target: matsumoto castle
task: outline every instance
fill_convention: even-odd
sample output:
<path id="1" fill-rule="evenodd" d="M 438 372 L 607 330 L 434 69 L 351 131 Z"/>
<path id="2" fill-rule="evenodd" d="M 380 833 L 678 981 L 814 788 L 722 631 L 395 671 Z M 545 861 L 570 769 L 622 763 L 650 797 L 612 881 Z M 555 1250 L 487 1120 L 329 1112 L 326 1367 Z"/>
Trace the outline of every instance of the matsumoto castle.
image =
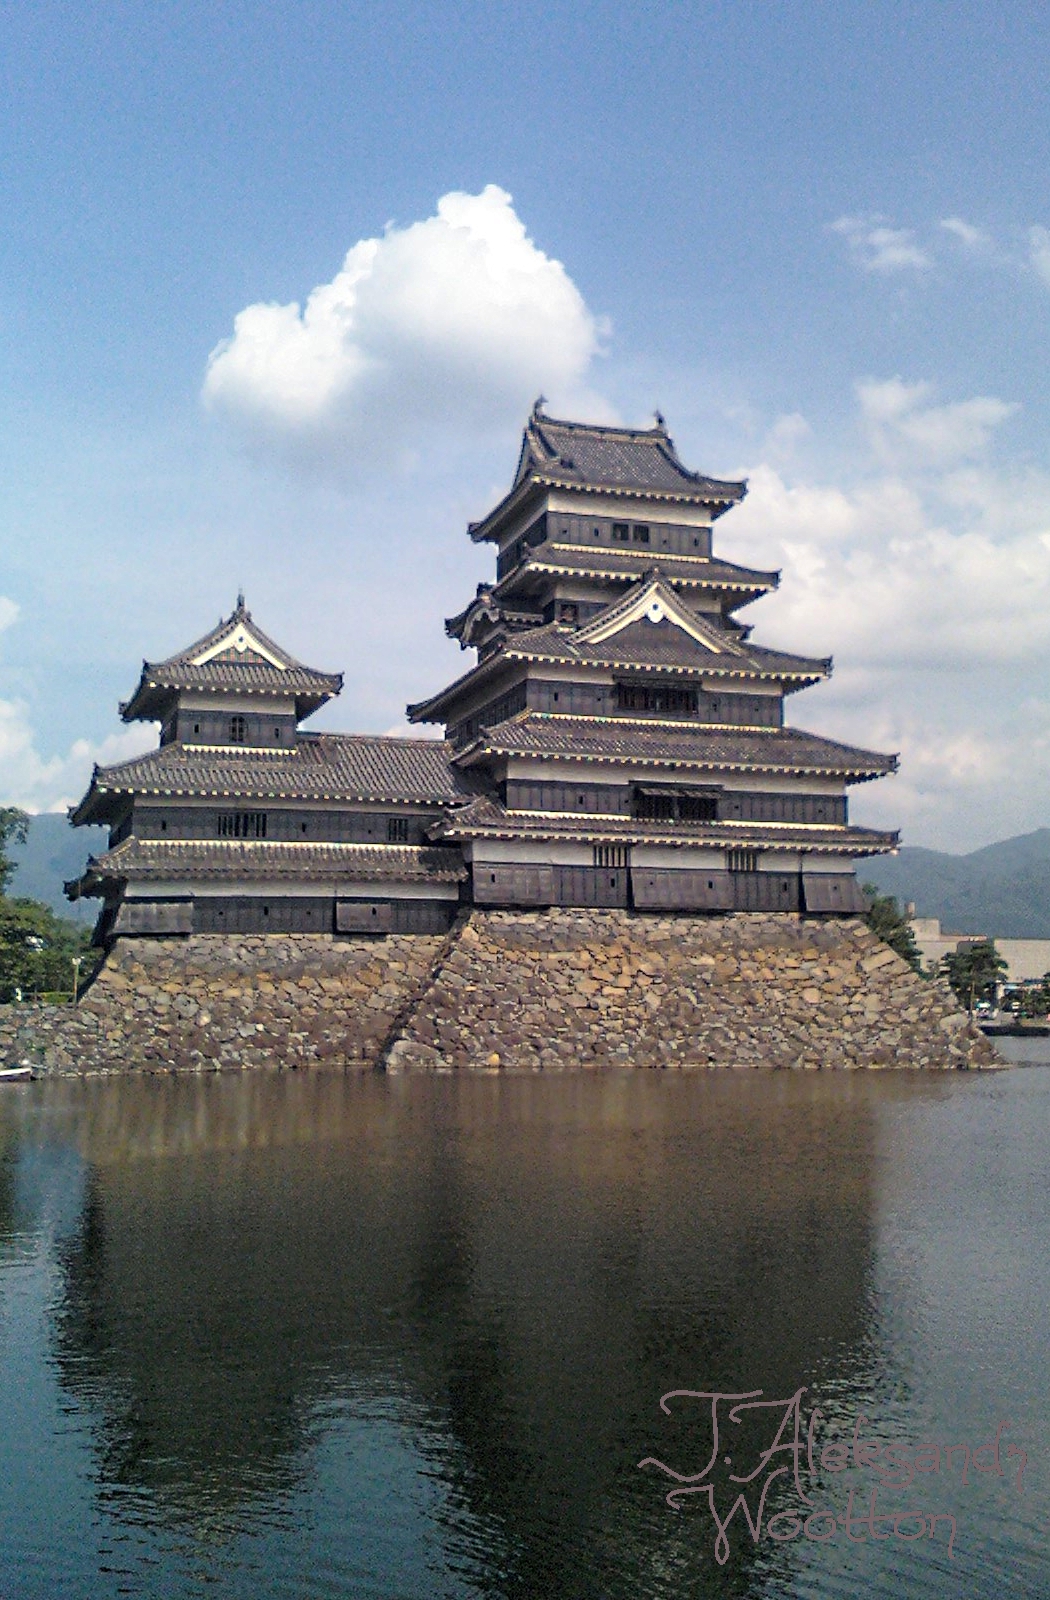
<path id="1" fill-rule="evenodd" d="M 70 814 L 74 824 L 108 824 L 109 846 L 66 891 L 103 902 L 95 939 L 141 934 L 304 932 L 355 934 L 444 930 L 463 905 L 515 908 L 574 906 L 696 912 L 769 911 L 842 916 L 865 908 L 853 869 L 857 858 L 895 849 L 898 835 L 849 825 L 846 789 L 896 770 L 896 757 L 860 749 L 785 725 L 785 700 L 830 675 L 831 661 L 761 648 L 737 614 L 777 585 L 779 575 L 722 561 L 712 547 L 714 523 L 744 496 L 746 484 L 708 478 L 683 466 L 660 417 L 648 431 L 554 421 L 537 405 L 528 422 L 512 487 L 468 534 L 495 546 L 495 576 L 445 628 L 476 659 L 453 683 L 408 708 L 413 723 L 443 725 L 444 740 L 309 732 L 301 725 L 342 688 L 342 677 L 296 661 L 258 626 L 243 602 L 211 632 L 164 661 L 147 662 L 121 717 L 160 723 L 160 748 L 144 757 L 94 771 L 87 793 Z"/>

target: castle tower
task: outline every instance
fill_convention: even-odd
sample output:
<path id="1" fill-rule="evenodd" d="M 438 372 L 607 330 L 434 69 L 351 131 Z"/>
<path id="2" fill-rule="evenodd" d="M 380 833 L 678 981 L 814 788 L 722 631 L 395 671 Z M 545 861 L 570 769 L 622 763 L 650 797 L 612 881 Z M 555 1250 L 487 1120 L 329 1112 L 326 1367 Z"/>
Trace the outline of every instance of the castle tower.
<path id="1" fill-rule="evenodd" d="M 445 724 L 453 768 L 482 792 L 431 828 L 431 838 L 460 846 L 469 865 L 475 903 L 512 906 L 571 905 L 852 914 L 865 908 L 853 862 L 896 847 L 897 835 L 848 825 L 846 788 L 896 770 L 896 757 L 862 750 L 784 724 L 785 699 L 829 676 L 831 660 L 777 652 L 754 644 L 736 612 L 776 587 L 779 576 L 718 559 L 712 547 L 713 524 L 747 492 L 745 483 L 720 481 L 689 471 L 680 460 L 661 418 L 647 431 L 548 419 L 538 403 L 525 429 L 517 473 L 509 492 L 469 533 L 496 546 L 496 576 L 445 629 L 478 656 L 474 666 L 436 695 L 409 707 L 410 720 Z"/>

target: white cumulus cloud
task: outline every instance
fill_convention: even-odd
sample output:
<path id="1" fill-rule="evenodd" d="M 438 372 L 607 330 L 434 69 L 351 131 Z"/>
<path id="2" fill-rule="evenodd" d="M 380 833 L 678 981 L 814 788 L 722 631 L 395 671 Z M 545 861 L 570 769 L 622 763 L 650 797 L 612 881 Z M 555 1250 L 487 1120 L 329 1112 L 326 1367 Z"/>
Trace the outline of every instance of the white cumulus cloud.
<path id="1" fill-rule="evenodd" d="M 856 790 L 852 812 L 859 820 L 904 828 L 906 840 L 961 851 L 1039 824 L 1050 777 L 1050 701 L 1037 698 L 1038 686 L 1050 680 L 1050 473 L 986 459 L 990 436 L 1012 407 L 990 397 L 936 406 L 931 385 L 894 381 L 857 385 L 859 420 L 871 448 L 849 481 L 815 482 L 767 459 L 749 471 L 748 498 L 726 523 L 719 545 L 729 558 L 782 569 L 781 590 L 743 614 L 761 643 L 836 659 L 832 682 L 788 702 L 789 721 L 851 742 L 901 752 L 900 777 Z"/>
<path id="2" fill-rule="evenodd" d="M 926 270 L 933 265 L 932 256 L 917 243 L 913 230 L 893 227 L 886 218 L 879 215 L 842 216 L 828 226 L 845 239 L 855 263 L 868 271 L 886 274 L 907 270 Z"/>
<path id="3" fill-rule="evenodd" d="M 560 262 L 549 257 L 531 240 L 506 191 L 492 184 L 476 195 L 453 191 L 440 199 L 434 216 L 354 244 L 333 281 L 314 287 L 303 304 L 252 304 L 236 315 L 233 333 L 211 352 L 203 387 L 205 405 L 231 421 L 250 445 L 332 458 L 365 442 L 408 450 L 416 433 L 455 417 L 458 427 L 518 422 L 538 393 L 576 405 L 604 331 Z"/>
<path id="4" fill-rule="evenodd" d="M 80 799 L 88 784 L 93 764 L 114 764 L 143 753 L 156 744 L 157 732 L 152 725 L 134 725 L 97 743 L 82 739 L 76 740 L 65 754 L 45 757 L 39 751 L 37 739 L 24 702 L 0 698 L 0 805 L 13 805 L 33 813 L 63 810 Z"/>
<path id="5" fill-rule="evenodd" d="M 19 606 L 13 601 L 0 594 L 0 632 L 10 626 L 17 620 L 19 613 Z"/>

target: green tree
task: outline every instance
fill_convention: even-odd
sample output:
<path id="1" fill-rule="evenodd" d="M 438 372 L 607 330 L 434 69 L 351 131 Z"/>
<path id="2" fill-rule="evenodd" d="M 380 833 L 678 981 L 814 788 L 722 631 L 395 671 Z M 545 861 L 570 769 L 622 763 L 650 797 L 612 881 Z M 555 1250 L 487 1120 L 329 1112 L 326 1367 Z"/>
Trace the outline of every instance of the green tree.
<path id="1" fill-rule="evenodd" d="M 979 1001 L 994 1002 L 999 982 L 1007 970 L 1007 963 L 999 954 L 993 940 L 981 940 L 961 945 L 958 950 L 943 957 L 942 968 L 956 996 L 971 1014 Z"/>
<path id="2" fill-rule="evenodd" d="M 11 843 L 25 843 L 28 834 L 29 818 L 25 811 L 12 807 L 0 807 L 0 897 L 5 894 L 8 885 L 16 869 L 16 864 L 11 861 L 7 854 L 7 846 Z"/>
<path id="3" fill-rule="evenodd" d="M 89 931 L 76 924 L 59 919 L 47 906 L 32 900 L 0 896 L 0 1004 L 47 993 L 69 996 L 88 979 L 99 962 L 100 952 L 91 949 Z"/>
<path id="4" fill-rule="evenodd" d="M 901 910 L 896 897 L 881 894 L 873 884 L 865 884 L 862 890 L 869 904 L 864 919 L 878 937 L 911 965 L 915 971 L 921 972 L 921 954 L 916 943 L 912 929 L 907 917 Z"/>

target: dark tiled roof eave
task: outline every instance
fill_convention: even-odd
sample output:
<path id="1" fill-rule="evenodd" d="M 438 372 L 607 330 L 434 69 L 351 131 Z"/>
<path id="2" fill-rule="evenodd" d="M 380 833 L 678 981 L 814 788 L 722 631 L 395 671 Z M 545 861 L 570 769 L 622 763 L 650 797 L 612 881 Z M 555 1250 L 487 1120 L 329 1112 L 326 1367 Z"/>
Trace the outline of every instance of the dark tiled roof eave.
<path id="1" fill-rule="evenodd" d="M 483 731 L 471 745 L 458 753 L 456 760 L 464 766 L 501 756 L 681 768 L 842 777 L 851 782 L 866 781 L 897 770 L 897 756 L 864 750 L 797 729 L 708 728 L 692 725 L 642 723 L 624 718 L 573 717 L 529 711 Z"/>
<path id="2" fill-rule="evenodd" d="M 681 462 L 665 429 L 636 430 L 570 422 L 534 414 L 525 430 L 518 477 L 508 494 L 482 519 L 470 525 L 470 537 L 476 542 L 493 537 L 508 514 L 520 510 L 530 498 L 538 498 L 547 487 L 587 493 L 595 491 L 616 496 L 647 499 L 656 502 L 705 504 L 717 516 L 744 497 L 747 485 L 744 481 L 721 480 L 690 472 Z"/>
<path id="3" fill-rule="evenodd" d="M 556 551 L 540 546 L 495 586 L 493 592 L 498 599 L 511 594 L 528 575 L 581 576 L 619 583 L 637 581 L 647 566 L 651 567 L 658 557 L 649 551 L 631 556 L 604 548 L 581 547 L 567 554 L 567 547 L 559 547 Z M 659 553 L 658 562 L 661 571 L 675 588 L 709 590 L 736 596 L 741 604 L 778 588 L 779 573 L 747 569 L 728 562 L 677 557 Z"/>
<path id="4" fill-rule="evenodd" d="M 899 833 L 849 826 L 731 821 L 669 825 L 653 821 L 592 814 L 509 811 L 487 797 L 432 826 L 431 837 L 458 842 L 481 838 L 551 842 L 568 839 L 588 843 L 650 844 L 680 848 L 757 848 L 852 855 L 872 855 L 890 852 L 899 847 Z"/>
<path id="5" fill-rule="evenodd" d="M 430 698 L 409 705 L 406 712 L 411 722 L 446 720 L 440 715 L 464 690 L 478 686 L 497 673 L 497 669 L 512 662 L 540 663 L 563 666 L 590 666 L 602 669 L 682 676 L 746 680 L 761 679 L 791 684 L 795 690 L 815 684 L 831 674 L 831 658 L 805 658 L 768 650 L 735 639 L 726 641 L 735 648 L 718 657 L 712 651 L 687 659 L 646 659 L 637 652 L 615 650 L 615 635 L 607 647 L 574 643 L 575 630 L 566 625 L 548 624 L 540 628 L 509 633 L 492 654 L 476 664 Z"/>
<path id="6" fill-rule="evenodd" d="M 236 880 L 319 881 L 461 882 L 467 873 L 459 850 L 435 844 L 421 846 L 326 842 L 322 841 L 142 840 L 132 836 L 111 850 L 90 859 L 82 877 L 69 885 L 85 895 L 104 893 L 108 887 L 122 883 L 222 881 Z"/>
<path id="7" fill-rule="evenodd" d="M 362 735 L 306 734 L 288 751 L 201 750 L 172 743 L 126 763 L 95 770 L 87 793 L 70 814 L 74 823 L 88 822 L 110 804 L 103 797 L 141 795 L 245 800 L 444 804 L 462 802 L 470 793 L 457 771 L 450 766 L 451 748 L 443 741 Z"/>
<path id="8" fill-rule="evenodd" d="M 304 715 L 340 693 L 343 685 L 342 675 L 315 674 L 300 668 L 283 670 L 255 663 L 218 662 L 200 667 L 170 668 L 145 664 L 140 681 L 129 700 L 121 704 L 120 713 L 123 721 L 152 720 L 161 703 L 180 693 L 195 693 L 220 696 L 233 694 L 294 698 L 300 715 Z"/>
<path id="9" fill-rule="evenodd" d="M 580 664 L 621 670 L 652 668 L 695 677 L 732 677 L 800 680 L 799 687 L 820 681 L 831 673 L 831 658 L 807 658 L 754 646 L 726 636 L 721 653 L 706 649 L 676 627 L 640 623 L 599 643 L 581 639 L 568 627 L 551 624 L 509 636 L 502 653 L 505 659 L 539 660 L 566 665 Z M 669 628 L 665 635 L 659 631 L 661 626 Z"/>

